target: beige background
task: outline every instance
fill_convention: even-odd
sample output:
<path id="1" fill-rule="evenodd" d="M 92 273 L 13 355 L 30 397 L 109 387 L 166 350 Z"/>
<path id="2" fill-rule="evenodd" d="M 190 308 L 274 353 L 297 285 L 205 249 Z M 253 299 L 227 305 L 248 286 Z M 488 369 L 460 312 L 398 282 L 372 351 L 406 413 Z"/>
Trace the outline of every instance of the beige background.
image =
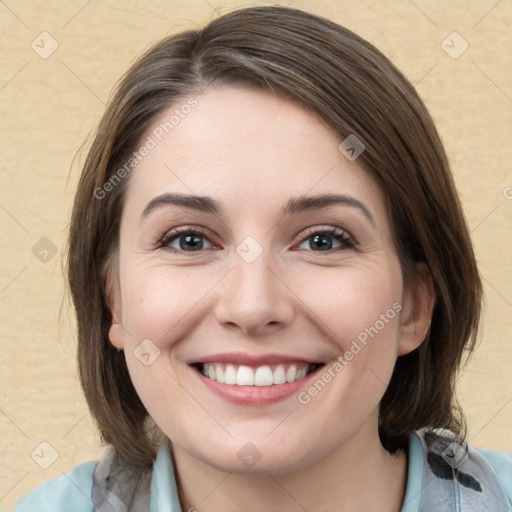
<path id="1" fill-rule="evenodd" d="M 30 1 L 8 0 L 0 1 L 0 22 L 3 35 L 0 86 L 2 140 L 0 210 L 2 238 L 0 287 L 1 313 L 1 388 L 0 421 L 2 448 L 0 479 L 0 511 L 12 511 L 16 500 L 38 484 L 98 455 L 99 441 L 82 396 L 75 369 L 75 340 L 72 315 L 65 294 L 61 265 L 69 213 L 80 161 L 73 162 L 77 149 L 98 121 L 114 84 L 138 55 L 163 36 L 205 23 L 217 14 L 239 6 L 266 3 L 205 0 L 181 1 Z M 281 2 L 329 17 L 362 35 L 386 53 L 417 87 L 434 117 L 447 147 L 472 234 L 485 285 L 486 307 L 480 346 L 457 384 L 470 426 L 470 442 L 476 446 L 512 451 L 512 392 L 511 381 L 512 275 L 512 176 L 510 172 L 512 124 L 511 2 L 506 0 L 454 1 L 305 1 Z M 52 39 L 59 45 L 50 56 Z M 470 46 L 457 58 L 453 58 L 466 44 Z"/>

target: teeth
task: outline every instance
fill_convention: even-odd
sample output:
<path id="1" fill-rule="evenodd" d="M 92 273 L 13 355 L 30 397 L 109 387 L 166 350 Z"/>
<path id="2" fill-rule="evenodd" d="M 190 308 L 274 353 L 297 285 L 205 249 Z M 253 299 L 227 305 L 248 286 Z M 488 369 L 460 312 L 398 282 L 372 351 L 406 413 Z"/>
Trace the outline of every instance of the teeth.
<path id="1" fill-rule="evenodd" d="M 295 365 L 291 365 L 288 369 L 286 373 L 286 379 L 288 383 L 295 381 L 297 370 L 297 369 Z"/>
<path id="2" fill-rule="evenodd" d="M 247 386 L 268 386 L 289 383 L 305 378 L 309 370 L 314 369 L 315 365 L 301 364 L 292 364 L 287 367 L 281 364 L 274 367 L 266 365 L 255 368 L 243 365 L 238 366 L 231 364 L 225 365 L 218 363 L 212 364 L 203 364 L 202 371 L 204 376 L 216 381 L 230 385 Z"/>
<path id="3" fill-rule="evenodd" d="M 273 372 L 269 366 L 263 366 L 257 368 L 255 373 L 254 382 L 256 386 L 269 386 L 274 384 L 273 377 Z"/>
<path id="4" fill-rule="evenodd" d="M 276 367 L 276 368 L 273 375 L 274 384 L 284 384 L 286 381 L 286 376 L 283 365 L 280 365 Z"/>
<path id="5" fill-rule="evenodd" d="M 237 379 L 236 384 L 240 386 L 245 385 L 254 386 L 254 374 L 253 370 L 249 367 L 245 366 L 239 366 L 237 373 Z"/>
<path id="6" fill-rule="evenodd" d="M 237 372 L 234 365 L 228 364 L 226 367 L 224 375 L 225 383 L 225 384 L 234 385 L 237 383 Z M 210 365 L 206 365 L 204 366 L 208 366 Z"/>
<path id="7" fill-rule="evenodd" d="M 307 368 L 300 368 L 302 369 L 298 369 L 297 372 L 295 379 L 295 380 L 299 380 L 304 378 L 306 376 L 307 372 Z"/>
<path id="8" fill-rule="evenodd" d="M 221 366 L 219 364 L 218 366 L 215 370 L 215 377 L 218 382 L 223 383 L 225 382 L 224 372 Z"/>

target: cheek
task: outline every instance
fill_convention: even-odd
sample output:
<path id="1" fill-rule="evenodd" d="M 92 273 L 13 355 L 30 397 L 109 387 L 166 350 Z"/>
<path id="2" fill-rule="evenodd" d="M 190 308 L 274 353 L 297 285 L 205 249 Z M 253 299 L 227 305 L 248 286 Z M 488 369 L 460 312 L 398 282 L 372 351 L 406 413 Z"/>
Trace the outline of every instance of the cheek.
<path id="1" fill-rule="evenodd" d="M 332 274 L 317 272 L 308 279 L 308 285 L 304 284 L 298 288 L 297 293 L 314 313 L 315 323 L 324 333 L 336 348 L 337 355 L 341 357 L 345 382 L 361 381 L 368 375 L 370 385 L 373 381 L 379 385 L 389 381 L 397 357 L 402 292 L 400 267 L 390 261 L 390 266 L 370 265 L 333 270 Z"/>
<path id="2" fill-rule="evenodd" d="M 398 266 L 397 273 L 390 267 L 368 265 L 363 268 L 338 269 L 329 276 L 310 281 L 310 286 L 304 286 L 298 291 L 315 313 L 316 325 L 322 326 L 329 335 L 331 343 L 336 346 L 336 357 L 327 363 L 316 380 L 299 394 L 298 401 L 307 410 L 320 410 L 337 426 L 333 435 L 348 435 L 359 428 L 377 408 L 391 378 L 397 355 L 401 313 L 401 273 Z"/>
<path id="3" fill-rule="evenodd" d="M 152 268 L 147 265 L 134 266 L 126 270 L 123 293 L 123 320 L 124 326 L 130 337 L 130 344 L 139 342 L 143 339 L 148 338 L 161 348 L 164 341 L 172 333 L 173 338 L 179 337 L 188 319 L 188 315 L 192 312 L 202 293 L 202 288 L 206 288 L 206 283 L 193 278 L 194 274 L 185 270 L 178 272 L 163 266 Z"/>
<path id="4" fill-rule="evenodd" d="M 336 336 L 335 342 L 343 348 L 346 342 L 372 326 L 377 322 L 379 330 L 384 330 L 379 318 L 390 309 L 390 322 L 385 322 L 385 325 L 396 324 L 393 305 L 401 301 L 401 287 L 390 270 L 368 265 L 364 267 L 354 268 L 338 269 L 330 273 L 318 274 L 316 280 L 313 275 L 308 279 L 309 284 L 301 287 L 297 293 L 308 303 L 324 324 L 332 336 Z"/>
<path id="5" fill-rule="evenodd" d="M 179 411 L 183 420 L 190 408 L 190 396 L 184 393 L 169 357 L 181 339 L 187 339 L 197 321 L 197 312 L 200 299 L 212 285 L 212 278 L 198 276 L 192 271 L 172 269 L 162 264 L 154 265 L 147 261 L 135 262 L 125 268 L 122 276 L 123 294 L 122 311 L 125 336 L 125 352 L 128 369 L 134 386 L 142 401 L 157 424 L 168 424 L 168 411 Z"/>

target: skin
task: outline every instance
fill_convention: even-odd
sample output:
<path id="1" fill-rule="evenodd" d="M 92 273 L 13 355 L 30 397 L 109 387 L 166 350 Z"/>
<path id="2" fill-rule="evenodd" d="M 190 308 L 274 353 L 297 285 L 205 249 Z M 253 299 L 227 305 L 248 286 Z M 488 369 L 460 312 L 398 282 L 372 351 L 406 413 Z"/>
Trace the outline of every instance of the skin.
<path id="1" fill-rule="evenodd" d="M 340 137 L 320 119 L 297 104 L 260 90 L 226 86 L 197 95 L 198 104 L 133 170 L 127 187 L 120 231 L 120 244 L 108 281 L 113 317 L 110 340 L 115 347 L 124 349 L 132 381 L 151 416 L 171 441 L 183 510 L 194 507 L 201 512 L 224 510 L 311 511 L 400 511 L 405 491 L 407 462 L 403 452 L 392 455 L 383 448 L 378 438 L 378 405 L 390 379 L 397 356 L 414 350 L 425 338 L 435 298 L 428 270 L 419 265 L 417 283 L 405 287 L 383 195 L 359 158 L 351 162 L 339 152 Z M 257 354 L 279 353 L 325 362 L 327 367 L 348 350 L 356 336 L 377 321 L 396 302 L 403 307 L 321 392 L 304 406 L 293 396 L 270 405 L 235 405 L 210 392 L 187 362 L 224 351 Z M 290 197 L 334 192 L 349 195 L 366 205 L 374 224 L 358 208 L 340 204 L 283 217 L 281 210 Z M 222 217 L 173 205 L 157 208 L 141 221 L 141 214 L 152 199 L 167 191 L 213 197 L 223 206 Z M 178 225 L 204 229 L 203 250 L 180 250 L 180 238 L 170 242 L 171 248 L 159 246 L 158 240 Z M 320 229 L 331 226 L 344 230 L 357 244 L 346 248 L 333 235 L 326 235 L 335 248 L 321 252 L 311 241 L 310 228 Z M 254 238 L 262 249 L 261 255 L 249 264 L 235 250 L 248 235 Z M 133 351 L 146 338 L 161 352 L 151 365 L 143 365 Z M 249 468 L 236 455 L 247 442 L 256 446 L 262 458 Z M 156 119 L 145 138 L 179 106 L 173 105 Z"/>

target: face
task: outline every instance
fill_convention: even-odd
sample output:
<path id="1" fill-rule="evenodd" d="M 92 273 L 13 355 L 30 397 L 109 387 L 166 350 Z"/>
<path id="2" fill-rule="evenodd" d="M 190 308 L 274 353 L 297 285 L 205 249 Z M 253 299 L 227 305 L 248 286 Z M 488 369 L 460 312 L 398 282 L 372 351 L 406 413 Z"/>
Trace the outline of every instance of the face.
<path id="1" fill-rule="evenodd" d="M 197 102 L 166 134 L 161 127 L 185 101 L 161 113 L 143 139 L 157 142 L 132 172 L 126 191 L 112 296 L 113 324 L 110 331 L 110 342 L 124 350 L 133 384 L 153 419 L 178 448 L 202 462 L 229 472 L 285 472 L 311 465 L 358 436 L 377 437 L 378 404 L 388 384 L 397 355 L 410 350 L 417 341 L 408 335 L 405 318 L 411 316 L 383 195 L 359 159 L 350 162 L 338 149 L 342 139 L 318 118 L 299 105 L 252 88 L 214 87 L 195 97 Z"/>

